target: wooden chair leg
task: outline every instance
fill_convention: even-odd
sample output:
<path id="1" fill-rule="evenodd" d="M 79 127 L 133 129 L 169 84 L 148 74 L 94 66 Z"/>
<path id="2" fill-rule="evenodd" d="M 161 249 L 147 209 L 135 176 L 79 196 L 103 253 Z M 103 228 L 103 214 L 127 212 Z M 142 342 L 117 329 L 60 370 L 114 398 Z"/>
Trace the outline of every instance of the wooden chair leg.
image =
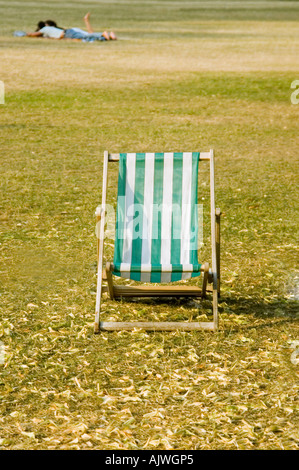
<path id="1" fill-rule="evenodd" d="M 206 296 L 206 290 L 208 281 L 209 273 L 209 263 L 205 262 L 207 263 L 204 263 L 204 272 L 203 277 L 202 294 L 202 298 L 205 298 Z"/>
<path id="2" fill-rule="evenodd" d="M 218 311 L 218 295 L 217 288 L 214 288 L 213 286 L 213 317 L 214 331 L 217 331 L 219 326 Z"/>
<path id="3" fill-rule="evenodd" d="M 220 298 L 220 220 L 221 212 L 219 208 L 217 208 L 215 212 L 216 220 L 216 250 L 217 270 L 217 289 L 218 295 Z"/>
<path id="4" fill-rule="evenodd" d="M 97 247 L 97 265 L 98 273 L 97 290 L 96 311 L 94 327 L 94 333 L 99 333 L 100 331 L 100 309 L 101 305 L 102 285 L 102 272 L 100 271 L 101 267 L 100 268 L 102 246 L 100 236 L 101 236 L 100 229 L 102 214 L 101 208 L 99 207 L 96 211 L 96 225 Z M 99 281 L 99 275 L 101 279 Z"/>
<path id="5" fill-rule="evenodd" d="M 108 262 L 106 264 L 106 269 L 105 269 L 107 281 L 108 286 L 108 290 L 110 298 L 112 301 L 114 298 L 114 292 L 112 274 L 111 264 L 112 263 Z"/>
<path id="6" fill-rule="evenodd" d="M 95 316 L 95 320 L 94 329 L 95 333 L 99 333 L 100 329 L 100 317 L 101 297 L 103 289 L 102 277 L 104 245 L 105 223 L 106 202 L 106 198 L 108 175 L 108 161 L 109 155 L 107 150 L 104 153 L 103 175 L 102 196 L 102 203 L 100 207 L 98 207 L 96 212 L 97 218 L 97 235 L 98 241 L 97 256 L 98 260 L 97 279 L 96 309 Z"/>
<path id="7" fill-rule="evenodd" d="M 100 226 L 101 216 L 101 212 L 97 212 L 99 213 L 96 213 L 96 227 L 97 245 L 97 263 L 99 263 L 100 249 Z"/>

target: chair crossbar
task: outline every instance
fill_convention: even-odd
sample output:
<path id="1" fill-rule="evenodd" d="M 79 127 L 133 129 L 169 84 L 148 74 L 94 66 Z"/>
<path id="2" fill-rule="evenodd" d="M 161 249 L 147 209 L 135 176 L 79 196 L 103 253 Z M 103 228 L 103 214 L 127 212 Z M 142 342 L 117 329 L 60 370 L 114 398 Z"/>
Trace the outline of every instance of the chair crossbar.
<path id="1" fill-rule="evenodd" d="M 200 297 L 202 296 L 202 289 L 196 286 L 191 287 L 189 286 L 150 286 L 143 287 L 141 286 L 113 286 L 113 291 L 114 297 L 151 297 L 155 296 L 172 297 L 172 296 L 179 297 L 183 296 Z"/>
<path id="2" fill-rule="evenodd" d="M 103 331 L 115 331 L 128 330 L 143 329 L 149 331 L 188 331 L 201 330 L 203 329 L 213 331 L 215 330 L 215 326 L 214 322 L 100 322 L 100 326 L 99 329 Z"/>

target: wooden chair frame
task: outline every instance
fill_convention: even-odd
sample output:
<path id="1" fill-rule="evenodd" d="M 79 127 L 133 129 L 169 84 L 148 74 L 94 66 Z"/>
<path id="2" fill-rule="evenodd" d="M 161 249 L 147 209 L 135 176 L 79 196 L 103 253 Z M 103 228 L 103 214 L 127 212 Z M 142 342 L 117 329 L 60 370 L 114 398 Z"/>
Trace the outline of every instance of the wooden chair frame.
<path id="1" fill-rule="evenodd" d="M 94 332 L 118 330 L 132 330 L 136 328 L 141 328 L 147 330 L 180 330 L 187 331 L 204 329 L 214 331 L 218 330 L 219 323 L 218 314 L 218 298 L 220 295 L 220 219 L 221 213 L 219 208 L 215 209 L 214 170 L 214 153 L 212 149 L 208 152 L 200 153 L 200 160 L 208 160 L 210 163 L 210 193 L 212 266 L 210 270 L 209 263 L 205 262 L 201 267 L 202 277 L 202 288 L 195 286 L 135 286 L 114 285 L 112 276 L 113 268 L 113 263 L 107 263 L 103 270 L 104 236 L 108 173 L 108 166 L 110 162 L 119 162 L 119 154 L 111 154 L 107 151 L 104 152 L 103 179 L 102 192 L 102 205 L 97 209 L 96 216 L 99 227 L 97 250 L 97 260 L 98 264 L 97 279 L 97 290 Z M 108 292 L 111 299 L 127 297 L 180 297 L 184 296 L 205 298 L 208 291 L 212 294 L 213 322 L 209 322 L 131 322 L 105 322 L 100 321 L 100 317 L 101 297 L 103 292 Z M 208 284 L 212 284 L 212 290 L 207 289 Z"/>

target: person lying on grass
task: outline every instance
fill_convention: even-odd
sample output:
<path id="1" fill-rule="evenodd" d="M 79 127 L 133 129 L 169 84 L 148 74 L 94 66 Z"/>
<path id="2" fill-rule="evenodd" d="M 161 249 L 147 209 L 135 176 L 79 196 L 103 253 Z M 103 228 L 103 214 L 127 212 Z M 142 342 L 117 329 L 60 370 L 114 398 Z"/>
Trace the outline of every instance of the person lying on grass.
<path id="1" fill-rule="evenodd" d="M 26 36 L 31 37 L 41 37 L 55 39 L 67 39 L 78 40 L 86 42 L 100 41 L 115 40 L 117 39 L 115 33 L 113 32 L 108 33 L 107 31 L 101 32 L 95 32 L 91 26 L 89 21 L 90 13 L 88 13 L 84 16 L 84 20 L 88 31 L 87 32 L 79 28 L 73 28 L 67 29 L 57 26 L 56 22 L 52 20 L 42 21 L 38 22 L 38 27 L 36 31 L 32 33 L 26 33 Z"/>

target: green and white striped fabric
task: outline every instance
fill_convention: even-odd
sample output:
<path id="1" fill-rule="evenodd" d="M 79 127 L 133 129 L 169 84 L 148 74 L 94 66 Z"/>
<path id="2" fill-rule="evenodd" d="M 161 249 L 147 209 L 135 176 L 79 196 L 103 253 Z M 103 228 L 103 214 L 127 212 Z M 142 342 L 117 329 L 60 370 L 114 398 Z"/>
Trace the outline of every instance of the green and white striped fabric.
<path id="1" fill-rule="evenodd" d="M 197 205 L 197 190 L 199 151 L 188 153 L 134 153 L 120 154 L 119 165 L 116 234 L 113 265 L 113 274 L 136 281 L 160 283 L 176 281 L 200 275 L 200 266 L 197 255 L 198 226 Z"/>

